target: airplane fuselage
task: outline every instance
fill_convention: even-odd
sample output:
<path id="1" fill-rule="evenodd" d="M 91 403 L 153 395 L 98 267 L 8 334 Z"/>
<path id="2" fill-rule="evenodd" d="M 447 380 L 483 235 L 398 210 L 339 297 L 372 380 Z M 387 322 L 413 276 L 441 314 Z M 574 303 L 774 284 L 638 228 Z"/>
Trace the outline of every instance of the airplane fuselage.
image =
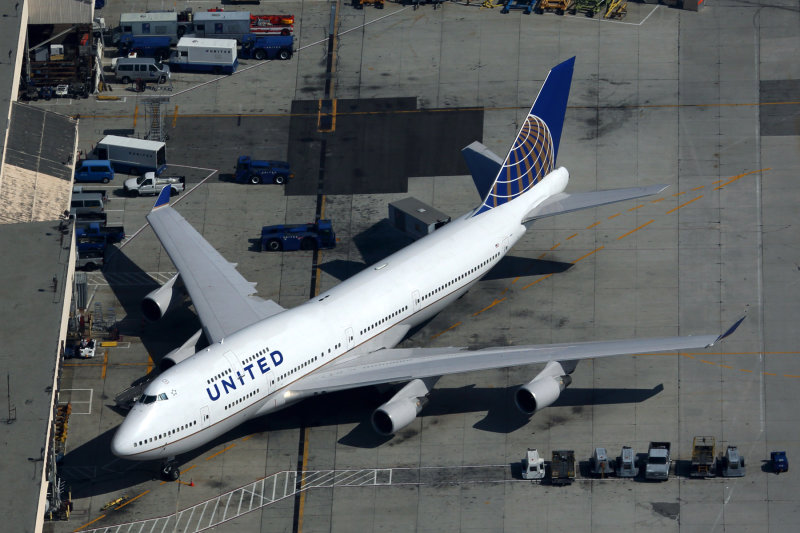
<path id="1" fill-rule="evenodd" d="M 560 167 L 515 200 L 475 216 L 470 212 L 303 304 L 241 329 L 167 370 L 148 386 L 143 396 L 133 407 L 113 439 L 112 450 L 118 456 L 135 460 L 147 460 L 173 457 L 205 444 L 249 419 L 276 411 L 302 399 L 303 395 L 292 392 L 292 384 L 323 366 L 367 355 L 377 350 L 396 346 L 413 327 L 431 318 L 463 294 L 495 265 L 525 233 L 526 227 L 520 223 L 524 215 L 547 198 L 564 190 L 568 181 L 568 172 Z"/>

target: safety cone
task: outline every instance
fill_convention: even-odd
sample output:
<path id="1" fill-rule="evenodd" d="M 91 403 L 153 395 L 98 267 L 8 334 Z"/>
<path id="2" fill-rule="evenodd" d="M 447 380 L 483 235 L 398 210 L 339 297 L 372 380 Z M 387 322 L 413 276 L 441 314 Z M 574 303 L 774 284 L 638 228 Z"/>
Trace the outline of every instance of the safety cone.
<path id="1" fill-rule="evenodd" d="M 190 481 L 189 486 L 192 487 L 194 486 L 193 481 L 190 477 Z"/>

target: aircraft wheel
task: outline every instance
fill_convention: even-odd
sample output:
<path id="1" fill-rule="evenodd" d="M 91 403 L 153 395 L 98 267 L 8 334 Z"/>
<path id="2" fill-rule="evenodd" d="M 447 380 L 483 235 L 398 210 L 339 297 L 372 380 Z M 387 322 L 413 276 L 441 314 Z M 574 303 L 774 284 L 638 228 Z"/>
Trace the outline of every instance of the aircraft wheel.
<path id="1" fill-rule="evenodd" d="M 250 177 L 250 183 L 253 184 L 260 184 L 261 182 L 261 178 L 259 175 L 255 174 Z"/>
<path id="2" fill-rule="evenodd" d="M 180 476 L 180 469 L 172 462 L 166 462 L 162 464 L 161 471 L 162 479 L 170 481 L 176 481 Z"/>
<path id="3" fill-rule="evenodd" d="M 282 245 L 280 241 L 276 239 L 272 239 L 267 242 L 267 248 L 271 251 L 279 251 L 282 249 Z"/>
<path id="4" fill-rule="evenodd" d="M 285 177 L 281 175 L 275 175 L 273 179 L 274 183 L 280 185 L 285 183 Z"/>

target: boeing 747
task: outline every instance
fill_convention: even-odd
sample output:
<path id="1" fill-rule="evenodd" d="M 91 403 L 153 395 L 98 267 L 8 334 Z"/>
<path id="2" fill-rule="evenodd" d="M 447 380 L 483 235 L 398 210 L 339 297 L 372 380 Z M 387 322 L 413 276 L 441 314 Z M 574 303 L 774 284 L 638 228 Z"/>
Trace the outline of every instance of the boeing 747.
<path id="1" fill-rule="evenodd" d="M 304 398 L 329 392 L 380 384 L 405 384 L 391 399 L 372 413 L 372 425 L 382 435 L 391 435 L 415 420 L 436 381 L 443 375 L 537 363 L 545 365 L 541 372 L 514 392 L 516 407 L 529 415 L 555 402 L 566 386 L 578 360 L 596 357 L 708 347 L 733 332 L 741 320 L 723 334 L 490 348 L 470 351 L 464 348 L 395 348 L 411 331 L 460 297 L 490 271 L 539 218 L 655 194 L 666 188 L 660 185 L 573 194 L 565 193 L 570 174 L 556 162 L 575 58 L 552 68 L 504 160 L 476 141 L 463 151 L 483 201 L 477 207 L 430 234 L 292 310 L 256 296 L 254 284 L 247 281 L 169 204 L 170 188 L 165 186 L 147 219 L 179 273 L 143 300 L 142 311 L 149 319 L 159 319 L 176 298 L 178 277 L 190 296 L 203 328 L 161 361 L 170 366 L 145 388 L 112 439 L 112 453 L 128 460 L 163 460 L 161 471 L 166 480 L 179 478 L 176 456 L 202 446 L 249 419 L 273 413 Z M 209 345 L 196 352 L 199 335 L 204 334 Z"/>

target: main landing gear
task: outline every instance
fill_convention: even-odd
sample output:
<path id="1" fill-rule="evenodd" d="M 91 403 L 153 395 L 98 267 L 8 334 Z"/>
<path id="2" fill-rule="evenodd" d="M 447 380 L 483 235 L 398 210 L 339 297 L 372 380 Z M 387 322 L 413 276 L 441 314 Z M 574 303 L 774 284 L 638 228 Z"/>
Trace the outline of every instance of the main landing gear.
<path id="1" fill-rule="evenodd" d="M 163 462 L 160 469 L 162 478 L 167 481 L 176 481 L 180 476 L 180 470 L 177 463 L 173 457 Z"/>

